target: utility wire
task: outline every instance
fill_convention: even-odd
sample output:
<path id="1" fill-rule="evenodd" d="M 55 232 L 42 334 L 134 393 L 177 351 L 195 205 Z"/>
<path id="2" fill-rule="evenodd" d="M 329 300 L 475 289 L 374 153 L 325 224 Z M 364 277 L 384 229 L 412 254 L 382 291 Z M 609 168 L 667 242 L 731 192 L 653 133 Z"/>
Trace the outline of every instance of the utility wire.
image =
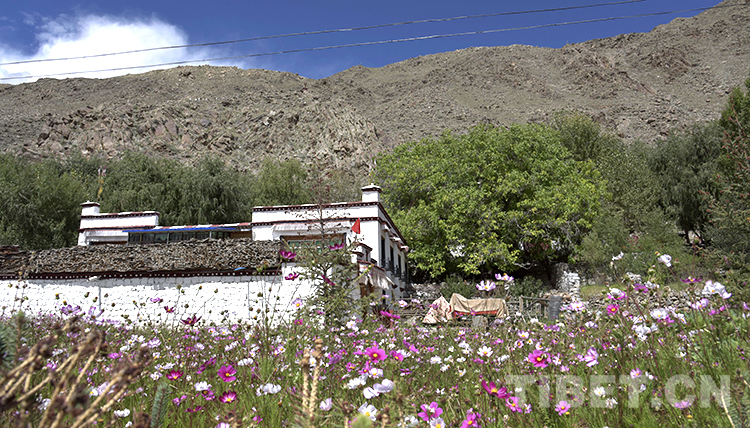
<path id="1" fill-rule="evenodd" d="M 488 34 L 512 31 L 544 28 L 628 19 L 664 15 L 676 13 L 697 12 L 708 10 L 713 7 L 698 8 L 667 11 L 642 14 L 573 21 L 508 28 L 443 34 L 364 42 L 295 49 L 242 55 L 170 62 L 146 65 L 121 67 L 95 70 L 65 72 L 32 76 L 24 76 L 0 78 L 0 81 L 7 80 L 27 79 L 79 74 L 129 70 L 207 62 L 277 55 L 293 53 L 306 52 L 344 48 L 416 41 L 472 35 Z M 712 8 L 742 6 L 742 4 L 735 4 L 731 5 L 717 5 Z"/>
<path id="2" fill-rule="evenodd" d="M 445 18 L 438 18 L 390 23 L 356 27 L 291 33 L 215 42 L 157 47 L 117 52 L 71 57 L 27 60 L 0 63 L 0 66 L 57 61 L 85 59 L 162 50 L 222 45 L 289 37 L 356 31 L 424 23 L 441 22 L 469 19 L 548 12 L 571 10 L 642 2 L 647 0 L 625 0 L 615 2 L 553 8 L 496 13 L 460 16 Z"/>

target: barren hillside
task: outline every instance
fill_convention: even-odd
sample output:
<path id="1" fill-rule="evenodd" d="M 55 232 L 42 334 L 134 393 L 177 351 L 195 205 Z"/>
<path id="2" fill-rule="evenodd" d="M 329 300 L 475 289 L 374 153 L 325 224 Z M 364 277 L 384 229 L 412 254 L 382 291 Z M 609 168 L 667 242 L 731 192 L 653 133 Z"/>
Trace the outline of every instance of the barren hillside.
<path id="1" fill-rule="evenodd" d="M 750 5 L 743 0 L 729 0 L 693 18 L 676 20 L 645 33 L 628 34 L 550 49 L 527 46 L 481 47 L 420 57 L 374 69 L 355 67 L 319 81 L 281 72 L 204 66 L 185 67 L 106 79 L 47 79 L 20 85 L 0 85 L 0 151 L 32 157 L 64 157 L 76 153 L 104 158 L 118 157 L 126 149 L 183 159 L 187 162 L 203 153 L 215 153 L 242 169 L 252 169 L 265 156 L 282 159 L 293 157 L 355 172 L 366 171 L 376 153 L 403 142 L 440 134 L 445 128 L 460 132 L 479 123 L 506 124 L 514 122 L 545 121 L 551 113 L 564 109 L 582 110 L 626 139 L 653 142 L 671 130 L 718 117 L 731 89 L 742 84 L 750 71 Z"/>

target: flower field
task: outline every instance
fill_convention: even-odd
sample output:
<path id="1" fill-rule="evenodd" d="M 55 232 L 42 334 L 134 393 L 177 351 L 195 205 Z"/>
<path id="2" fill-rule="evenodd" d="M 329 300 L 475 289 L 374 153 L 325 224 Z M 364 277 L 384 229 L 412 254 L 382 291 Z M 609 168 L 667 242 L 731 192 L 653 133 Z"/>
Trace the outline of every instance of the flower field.
<path id="1" fill-rule="evenodd" d="M 0 398 L 0 426 L 272 427 L 299 426 L 331 427 L 364 426 L 411 427 L 618 427 L 749 426 L 750 407 L 747 358 L 750 306 L 732 301 L 731 295 L 719 282 L 697 282 L 692 310 L 682 313 L 669 307 L 643 307 L 635 297 L 661 292 L 655 284 L 633 284 L 609 291 L 607 311 L 592 312 L 584 302 L 574 302 L 554 321 L 513 316 L 492 321 L 488 329 L 474 330 L 457 326 L 423 327 L 399 318 L 398 312 L 347 318 L 340 326 L 323 325 L 301 304 L 297 318 L 276 328 L 253 324 L 206 326 L 200 319 L 165 308 L 173 322 L 129 326 L 69 310 L 64 314 L 34 316 L 19 322 L 16 316 L 5 319 L 2 331 L 6 377 Z M 17 336 L 21 345 L 15 358 L 7 361 L 7 342 Z M 159 304 L 158 296 L 146 296 L 147 304 Z M 407 308 L 424 303 L 408 300 L 400 305 Z"/>

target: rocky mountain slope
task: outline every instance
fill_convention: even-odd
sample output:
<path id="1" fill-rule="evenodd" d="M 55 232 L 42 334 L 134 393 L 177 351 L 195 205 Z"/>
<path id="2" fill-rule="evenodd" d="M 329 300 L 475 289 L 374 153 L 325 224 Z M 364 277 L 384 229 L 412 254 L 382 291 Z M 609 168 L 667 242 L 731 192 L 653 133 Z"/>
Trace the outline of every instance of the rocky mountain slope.
<path id="1" fill-rule="evenodd" d="M 106 79 L 46 79 L 20 85 L 0 85 L 0 151 L 24 156 L 62 158 L 77 153 L 104 159 L 120 156 L 126 149 L 189 160 L 204 153 L 215 153 L 241 169 L 252 169 L 265 157 L 280 159 L 295 158 L 361 174 L 371 166 L 374 155 L 403 142 L 441 134 L 446 128 L 459 132 L 480 123 L 503 125 L 515 122 L 545 122 L 555 110 L 580 109 L 627 140 L 652 142 L 665 136 L 668 131 L 718 117 L 731 89 L 741 85 L 750 73 L 750 4 L 744 0 L 728 0 L 692 18 L 679 18 L 648 33 L 628 34 L 550 49 L 529 46 L 479 47 L 415 58 L 376 69 L 355 67 L 324 79 L 308 79 L 289 73 L 207 66 L 185 67 Z"/>

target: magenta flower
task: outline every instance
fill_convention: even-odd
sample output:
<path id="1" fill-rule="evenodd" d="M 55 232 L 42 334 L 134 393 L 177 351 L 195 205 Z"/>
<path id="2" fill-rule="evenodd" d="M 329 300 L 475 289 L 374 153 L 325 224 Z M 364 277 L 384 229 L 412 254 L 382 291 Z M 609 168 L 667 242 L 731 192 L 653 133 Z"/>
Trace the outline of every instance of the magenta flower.
<path id="1" fill-rule="evenodd" d="M 175 307 L 164 306 L 165 311 L 168 313 L 173 313 L 175 311 Z"/>
<path id="2" fill-rule="evenodd" d="M 219 401 L 223 403 L 230 403 L 236 400 L 237 396 L 236 392 L 234 391 L 226 391 L 219 397 Z"/>
<path id="3" fill-rule="evenodd" d="M 176 380 L 182 377 L 183 376 L 183 372 L 178 370 L 170 370 L 170 371 L 166 376 L 167 379 L 170 380 Z"/>
<path id="4" fill-rule="evenodd" d="M 295 319 L 294 322 L 295 325 L 302 325 L 304 322 L 305 321 L 301 318 L 297 319 Z"/>
<path id="5" fill-rule="evenodd" d="M 483 380 L 481 381 L 482 387 L 486 390 L 489 395 L 497 397 L 501 399 L 505 399 L 510 397 L 506 387 L 499 388 L 494 382 L 487 382 Z"/>
<path id="6" fill-rule="evenodd" d="M 534 367 L 539 368 L 543 368 L 547 367 L 549 359 L 549 355 L 545 352 L 541 350 L 537 349 L 528 354 L 528 360 Z"/>
<path id="7" fill-rule="evenodd" d="M 513 396 L 506 398 L 506 406 L 513 412 L 523 412 L 523 408 L 519 405 L 519 398 L 514 396 Z"/>
<path id="8" fill-rule="evenodd" d="M 225 382 L 231 382 L 237 379 L 235 376 L 237 372 L 236 371 L 232 366 L 233 365 L 228 365 L 226 366 L 222 366 L 218 371 L 218 376 Z"/>
<path id="9" fill-rule="evenodd" d="M 364 353 L 369 357 L 371 361 L 381 361 L 387 359 L 386 354 L 384 350 L 379 348 L 377 344 L 369 348 L 366 348 Z"/>
<path id="10" fill-rule="evenodd" d="M 608 315 L 612 316 L 619 312 L 619 305 L 617 304 L 611 304 L 607 306 L 607 311 Z"/>
<path id="11" fill-rule="evenodd" d="M 391 351 L 390 354 L 395 360 L 400 362 L 404 360 L 404 355 L 399 352 L 395 351 Z"/>
<path id="12" fill-rule="evenodd" d="M 286 276 L 285 275 L 285 280 L 289 280 L 290 281 L 294 280 L 298 278 L 300 274 L 296 272 L 292 272 L 294 273 L 291 273 Z"/>
<path id="13" fill-rule="evenodd" d="M 342 242 L 341 243 L 330 246 L 328 248 L 332 250 L 339 250 L 344 248 L 346 243 Z"/>
<path id="14" fill-rule="evenodd" d="M 569 414 L 569 411 L 571 407 L 569 403 L 567 401 L 563 400 L 562 399 L 555 407 L 555 411 L 557 411 L 559 415 L 565 415 Z"/>
<path id="15" fill-rule="evenodd" d="M 692 401 L 688 400 L 684 400 L 679 402 L 674 403 L 674 407 L 678 409 L 684 409 L 689 407 L 692 405 Z"/>
<path id="16" fill-rule="evenodd" d="M 432 402 L 429 404 L 422 404 L 421 406 L 422 412 L 416 414 L 424 420 L 429 422 L 429 420 L 440 416 L 443 412 L 443 411 L 436 402 Z"/>
<path id="17" fill-rule="evenodd" d="M 594 348 L 590 348 L 587 352 L 583 358 L 583 359 L 588 367 L 593 367 L 593 366 L 598 364 L 598 359 L 599 355 L 595 349 Z"/>
<path id="18" fill-rule="evenodd" d="M 197 317 L 196 314 L 193 314 L 192 317 L 185 319 L 183 319 L 181 320 L 183 324 L 190 326 L 192 326 L 198 323 L 202 317 Z"/>
<path id="19" fill-rule="evenodd" d="M 201 365 L 196 373 L 200 374 L 205 371 L 208 367 L 214 365 L 216 362 L 215 358 L 211 357 L 211 358 L 202 364 Z"/>
<path id="20" fill-rule="evenodd" d="M 472 408 L 467 411 L 467 415 L 462 424 L 460 428 L 481 428 L 478 421 L 481 417 L 481 414 L 474 412 Z"/>
<path id="21" fill-rule="evenodd" d="M 194 413 L 203 410 L 203 407 L 199 405 L 198 405 L 193 408 L 186 408 L 186 412 L 190 413 Z"/>
<path id="22" fill-rule="evenodd" d="M 297 254 L 294 252 L 282 250 L 279 253 L 282 258 L 287 260 L 291 261 L 296 258 Z"/>

